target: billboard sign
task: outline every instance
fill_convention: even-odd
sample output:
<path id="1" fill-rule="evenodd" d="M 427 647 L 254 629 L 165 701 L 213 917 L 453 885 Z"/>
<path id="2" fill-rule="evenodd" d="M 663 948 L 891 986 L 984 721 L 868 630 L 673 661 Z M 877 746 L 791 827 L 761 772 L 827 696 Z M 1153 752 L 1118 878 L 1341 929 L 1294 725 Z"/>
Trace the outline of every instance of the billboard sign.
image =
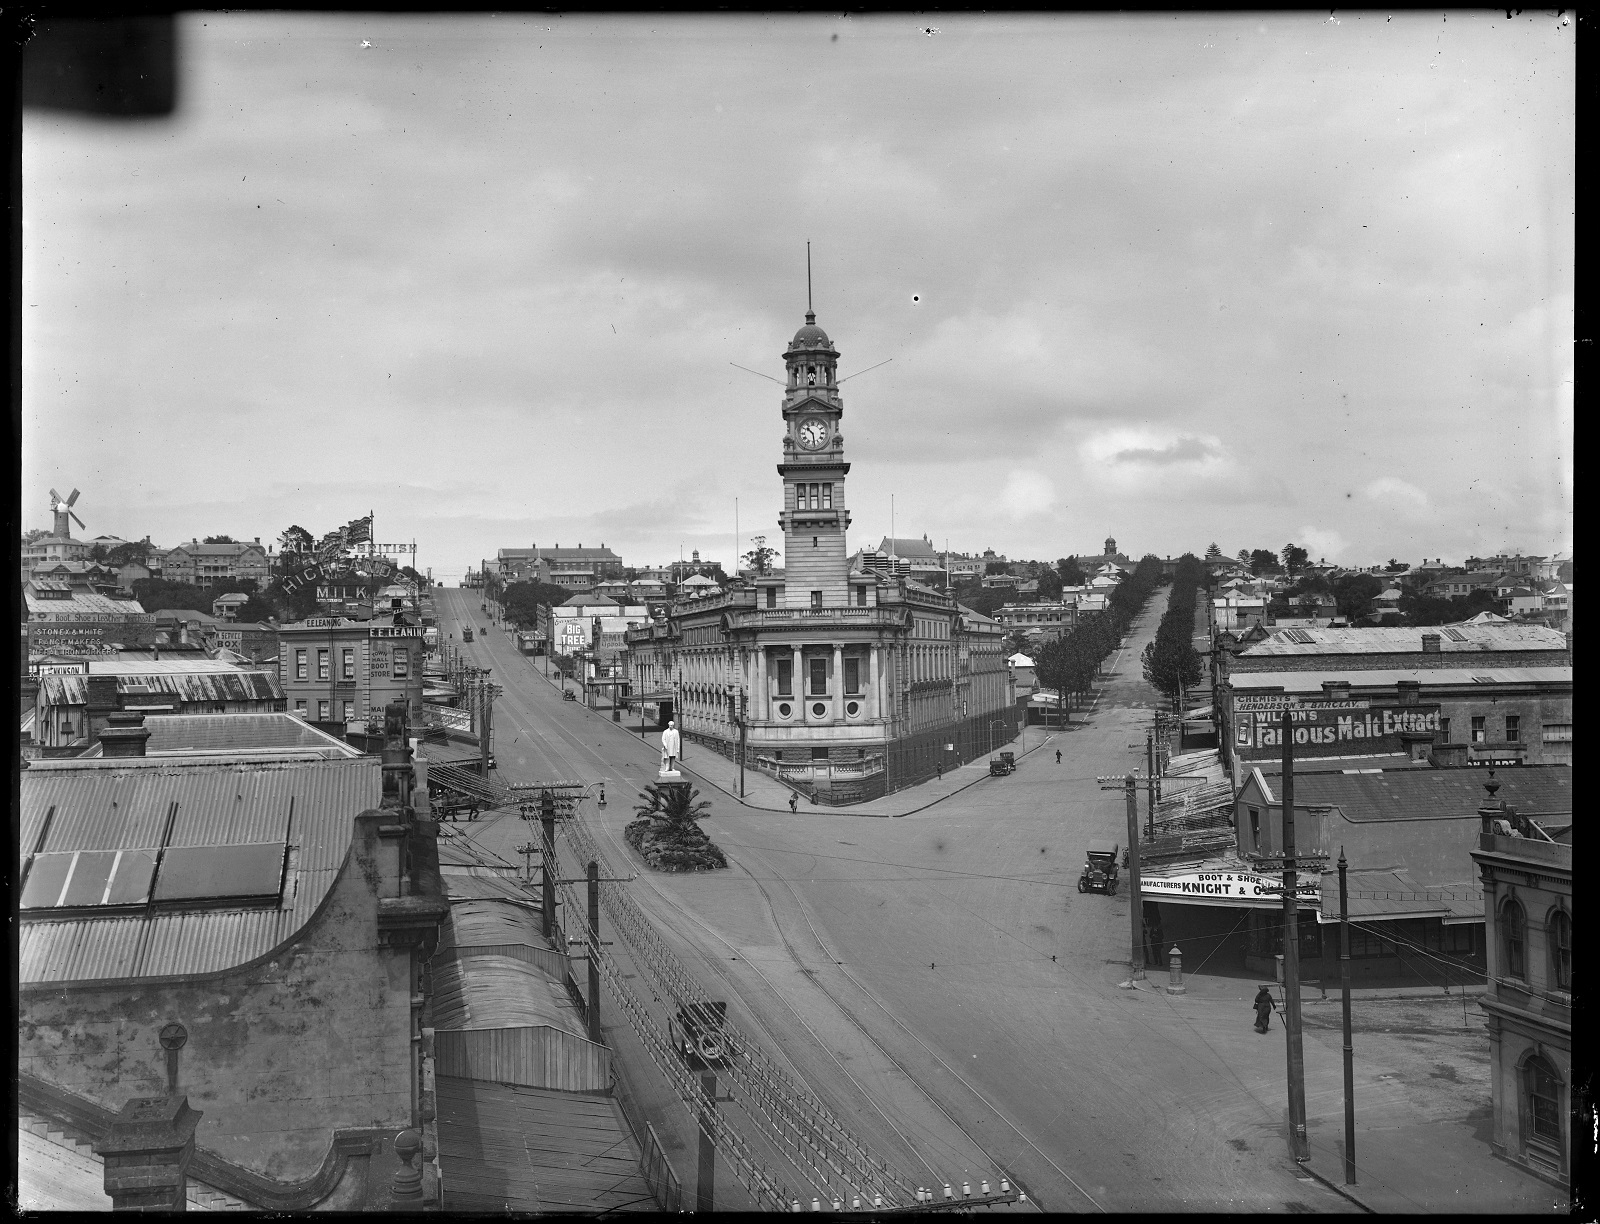
<path id="1" fill-rule="evenodd" d="M 1281 908 L 1283 901 L 1283 885 L 1281 876 L 1264 875 L 1240 871 L 1219 870 L 1182 873 L 1161 877 L 1141 876 L 1140 893 L 1147 900 L 1182 902 L 1194 904 L 1238 906 L 1257 908 Z M 1320 874 L 1302 874 L 1297 883 L 1296 893 L 1300 907 L 1319 907 L 1321 899 Z"/>
<path id="2" fill-rule="evenodd" d="M 1288 708 L 1296 757 L 1376 755 L 1404 752 L 1403 734 L 1437 734 L 1440 730 L 1439 705 L 1390 706 L 1329 702 L 1308 708 Z M 1275 756 L 1281 753 L 1283 742 L 1282 717 L 1285 709 L 1247 711 L 1236 706 L 1237 717 L 1234 721 L 1234 748 L 1243 756 Z"/>

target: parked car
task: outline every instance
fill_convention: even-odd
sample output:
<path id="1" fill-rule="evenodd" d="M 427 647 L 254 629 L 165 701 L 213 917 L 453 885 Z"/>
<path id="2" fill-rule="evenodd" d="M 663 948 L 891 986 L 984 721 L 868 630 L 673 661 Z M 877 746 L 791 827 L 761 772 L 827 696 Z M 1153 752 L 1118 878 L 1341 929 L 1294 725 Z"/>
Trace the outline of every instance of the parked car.
<path id="1" fill-rule="evenodd" d="M 1004 751 L 999 754 L 997 758 L 991 758 L 989 771 L 991 776 L 1004 776 L 1014 772 L 1016 767 L 1014 753 L 1010 751 Z"/>
<path id="2" fill-rule="evenodd" d="M 1078 882 L 1078 892 L 1096 891 L 1114 896 L 1117 890 L 1120 848 L 1116 840 L 1096 839 L 1089 843 L 1085 864 Z"/>

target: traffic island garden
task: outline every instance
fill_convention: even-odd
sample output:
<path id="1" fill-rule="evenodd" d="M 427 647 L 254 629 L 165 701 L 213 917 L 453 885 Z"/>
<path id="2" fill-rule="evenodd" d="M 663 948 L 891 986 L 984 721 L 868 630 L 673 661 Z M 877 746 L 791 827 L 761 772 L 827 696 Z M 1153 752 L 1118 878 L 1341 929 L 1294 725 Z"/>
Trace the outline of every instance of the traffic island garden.
<path id="1" fill-rule="evenodd" d="M 699 800 L 699 793 L 685 784 L 666 785 L 650 784 L 640 796 L 641 801 L 634 809 L 637 816 L 625 829 L 625 838 L 652 869 L 667 872 L 696 872 L 727 868 L 727 862 L 724 854 L 697 823 L 710 813 L 711 802 Z"/>

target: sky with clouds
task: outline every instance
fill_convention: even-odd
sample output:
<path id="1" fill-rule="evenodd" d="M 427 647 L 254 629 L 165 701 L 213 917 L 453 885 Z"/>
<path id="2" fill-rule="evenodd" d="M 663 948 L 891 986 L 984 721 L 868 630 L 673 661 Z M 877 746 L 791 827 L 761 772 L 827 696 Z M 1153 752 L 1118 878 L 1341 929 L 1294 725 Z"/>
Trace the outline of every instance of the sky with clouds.
<path id="1" fill-rule="evenodd" d="M 1347 563 L 1571 548 L 1575 29 L 1559 17 L 1503 14 L 826 17 L 617 18 L 251 14 L 180 17 L 180 107 L 169 121 L 114 122 L 33 110 L 24 115 L 23 526 L 48 526 L 48 489 L 79 487 L 88 531 L 174 544 L 197 534 L 274 537 L 292 522 L 319 534 L 373 509 L 380 539 L 418 540 L 418 564 L 452 578 L 502 546 L 608 544 L 631 566 L 666 562 L 689 550 L 726 562 L 757 532 L 779 543 L 780 390 L 735 365 L 782 377 L 782 351 L 805 314 L 805 241 L 812 241 L 815 308 L 850 373 L 889 361 L 843 387 L 853 548 L 895 530 L 956 548 L 1052 559 L 1115 538 L 1131 554 L 1303 545 Z"/>

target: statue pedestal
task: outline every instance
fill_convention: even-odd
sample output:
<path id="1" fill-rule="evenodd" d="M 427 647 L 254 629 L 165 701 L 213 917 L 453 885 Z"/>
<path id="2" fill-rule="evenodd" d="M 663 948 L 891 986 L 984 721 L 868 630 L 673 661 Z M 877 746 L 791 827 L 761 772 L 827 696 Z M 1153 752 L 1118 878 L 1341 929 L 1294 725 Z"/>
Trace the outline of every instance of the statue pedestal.
<path id="1" fill-rule="evenodd" d="M 681 772 L 674 770 L 669 771 L 665 769 L 658 771 L 658 781 L 665 783 L 670 782 L 680 782 L 684 780 Z"/>

